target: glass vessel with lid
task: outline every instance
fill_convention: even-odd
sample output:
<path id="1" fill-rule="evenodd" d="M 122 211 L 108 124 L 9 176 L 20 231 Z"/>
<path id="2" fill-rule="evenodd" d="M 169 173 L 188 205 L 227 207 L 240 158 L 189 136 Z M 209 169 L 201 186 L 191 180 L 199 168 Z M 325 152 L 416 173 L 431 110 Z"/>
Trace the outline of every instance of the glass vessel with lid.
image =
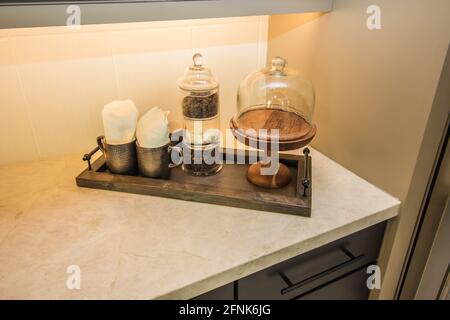
<path id="1" fill-rule="evenodd" d="M 207 176 L 219 172 L 222 167 L 221 164 L 216 162 L 214 156 L 220 145 L 219 95 L 219 84 L 213 75 L 210 69 L 203 65 L 203 58 L 201 54 L 197 53 L 193 56 L 193 64 L 187 68 L 183 77 L 179 79 L 178 84 L 181 94 L 181 103 L 185 133 L 184 138 L 184 151 L 183 170 L 191 174 L 198 176 Z"/>
<path id="2" fill-rule="evenodd" d="M 230 126 L 236 138 L 247 145 L 258 146 L 266 151 L 266 155 L 270 155 L 272 150 L 292 150 L 306 146 L 314 138 L 317 129 L 313 121 L 313 115 L 315 100 L 315 90 L 309 81 L 301 77 L 298 72 L 287 67 L 287 61 L 281 57 L 276 57 L 271 60 L 271 65 L 259 71 L 250 74 L 244 78 L 239 87 L 237 101 L 237 112 L 230 122 Z M 278 164 L 278 172 L 273 175 L 261 176 L 260 170 L 264 165 L 257 163 L 250 167 L 247 176 L 250 181 L 257 185 L 274 188 L 283 186 L 289 183 L 290 179 L 289 169 L 282 164 Z"/>

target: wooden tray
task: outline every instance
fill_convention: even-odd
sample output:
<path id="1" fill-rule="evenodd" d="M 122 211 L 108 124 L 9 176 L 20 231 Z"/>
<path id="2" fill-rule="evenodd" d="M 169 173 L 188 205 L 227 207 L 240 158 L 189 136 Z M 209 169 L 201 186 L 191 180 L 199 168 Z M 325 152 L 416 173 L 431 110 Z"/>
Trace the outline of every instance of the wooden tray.
<path id="1" fill-rule="evenodd" d="M 309 217 L 311 213 L 311 158 L 307 155 L 310 151 L 306 149 L 306 156 L 280 155 L 280 161 L 288 166 L 291 171 L 292 179 L 288 185 L 280 189 L 267 189 L 256 186 L 247 181 L 246 172 L 249 164 L 223 164 L 223 168 L 218 174 L 207 177 L 194 177 L 184 172 L 180 167 L 172 169 L 169 180 L 148 178 L 147 177 L 112 174 L 107 170 L 104 155 L 98 159 L 84 171 L 76 177 L 76 182 L 79 187 L 85 187 L 164 197 L 236 207 L 283 213 Z M 85 155 L 84 160 L 90 160 L 90 156 L 98 150 L 94 149 L 90 154 Z M 225 159 L 226 153 L 231 151 L 222 150 L 222 155 Z M 249 155 L 247 152 L 246 157 L 246 163 L 248 163 Z"/>

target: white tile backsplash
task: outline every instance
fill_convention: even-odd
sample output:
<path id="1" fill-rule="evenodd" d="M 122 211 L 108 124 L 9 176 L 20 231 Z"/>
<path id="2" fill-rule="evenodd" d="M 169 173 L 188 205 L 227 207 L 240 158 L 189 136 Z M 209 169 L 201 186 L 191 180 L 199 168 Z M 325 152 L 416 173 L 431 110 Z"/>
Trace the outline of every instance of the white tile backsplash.
<path id="1" fill-rule="evenodd" d="M 47 157 L 77 152 L 81 153 L 93 146 L 89 139 L 93 139 L 101 132 L 100 113 L 100 106 L 116 97 L 116 89 L 114 67 L 108 33 L 84 33 L 22 37 L 13 39 L 13 48 L 17 63 L 17 69 L 23 85 L 25 98 L 29 102 L 31 116 L 36 132 L 38 146 L 42 157 Z"/>
<path id="2" fill-rule="evenodd" d="M 8 163 L 20 160 L 35 160 L 39 158 L 39 155 L 32 126 L 26 105 L 21 90 L 21 86 L 14 63 L 11 47 L 11 40 L 7 39 L 0 39 L 0 142 L 0 163 Z"/>
<path id="3" fill-rule="evenodd" d="M 222 129 L 228 127 L 229 121 L 236 111 L 236 95 L 239 83 L 247 74 L 263 67 L 266 61 L 259 61 L 259 52 L 265 50 L 264 46 L 259 44 L 265 40 L 257 41 L 261 38 L 259 32 L 261 24 L 250 21 L 235 22 L 231 25 L 225 24 L 215 24 L 203 26 L 193 26 L 192 45 L 195 50 L 203 53 L 206 61 L 211 67 L 213 72 L 220 82 L 220 103 L 221 111 L 220 113 Z"/>
<path id="4" fill-rule="evenodd" d="M 113 31 L 112 38 L 114 57 L 116 65 L 120 99 L 130 98 L 135 102 L 141 115 L 153 106 L 157 106 L 170 111 L 171 128 L 177 128 L 182 125 L 180 108 L 178 104 L 178 98 L 176 80 L 180 77 L 191 60 L 192 53 L 191 44 L 191 28 L 181 27 L 164 28 L 164 32 L 157 28 L 137 30 Z"/>
<path id="5" fill-rule="evenodd" d="M 192 53 L 199 51 L 204 55 L 204 60 L 221 82 L 221 124 L 226 127 L 235 110 L 236 90 L 241 79 L 248 73 L 264 66 L 266 58 L 268 17 L 245 17 L 235 18 L 211 19 L 88 26 L 83 26 L 81 30 L 72 31 L 64 27 L 48 28 L 14 29 L 0 33 L 0 137 L 2 142 L 0 146 L 0 164 L 44 158 L 60 155 L 86 152 L 94 146 L 96 136 L 103 133 L 100 113 L 103 105 L 112 100 L 131 98 L 142 113 L 155 105 L 171 111 L 170 119 L 172 130 L 183 125 L 176 82 L 191 62 Z"/>

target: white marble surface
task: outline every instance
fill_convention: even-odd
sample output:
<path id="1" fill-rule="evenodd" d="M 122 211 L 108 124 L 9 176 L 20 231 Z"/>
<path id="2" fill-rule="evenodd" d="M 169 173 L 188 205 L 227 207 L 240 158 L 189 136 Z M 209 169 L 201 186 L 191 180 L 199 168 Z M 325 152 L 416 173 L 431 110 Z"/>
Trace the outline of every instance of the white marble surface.
<path id="1" fill-rule="evenodd" d="M 147 196 L 80 188 L 75 185 L 75 177 L 85 166 L 78 156 L 0 167 L 0 299 L 119 299 L 189 298 L 207 291 L 397 215 L 400 202 L 313 149 L 313 202 L 312 217 L 308 218 Z M 66 286 L 67 277 L 66 270 L 69 265 L 78 265 L 81 269 L 81 290 L 69 290 Z"/>

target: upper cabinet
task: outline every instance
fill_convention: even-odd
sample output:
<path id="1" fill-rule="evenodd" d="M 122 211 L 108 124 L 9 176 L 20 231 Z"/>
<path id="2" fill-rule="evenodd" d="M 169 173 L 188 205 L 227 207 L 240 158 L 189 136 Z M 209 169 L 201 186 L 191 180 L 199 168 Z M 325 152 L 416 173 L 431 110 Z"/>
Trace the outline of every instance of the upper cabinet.
<path id="1" fill-rule="evenodd" d="M 49 0 L 45 1 L 29 0 L 8 0 L 0 2 L 0 28 L 12 28 L 50 26 L 61 26 L 78 22 L 82 25 L 87 24 L 115 23 L 132 22 L 210 18 L 238 16 L 267 15 L 290 13 L 319 12 L 331 11 L 333 0 L 105 0 L 77 0 L 73 1 L 61 0 Z"/>

